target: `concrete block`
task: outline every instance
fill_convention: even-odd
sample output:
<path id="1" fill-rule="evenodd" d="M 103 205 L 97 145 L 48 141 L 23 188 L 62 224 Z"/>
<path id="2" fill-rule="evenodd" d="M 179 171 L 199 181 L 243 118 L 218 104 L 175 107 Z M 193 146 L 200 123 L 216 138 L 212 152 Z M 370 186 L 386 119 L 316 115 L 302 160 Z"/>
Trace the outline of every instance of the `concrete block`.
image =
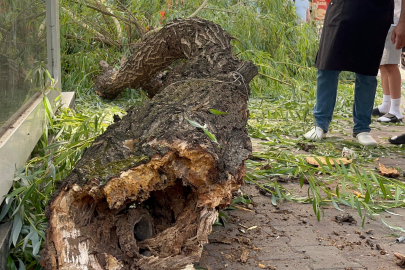
<path id="1" fill-rule="evenodd" d="M 76 98 L 75 92 L 62 92 L 61 94 L 62 104 L 62 108 L 67 108 L 74 109 L 75 107 L 75 96 Z"/>
<path id="2" fill-rule="evenodd" d="M 0 224 L 0 270 L 6 270 L 8 269 L 6 265 L 7 260 L 7 256 L 9 251 L 8 245 L 11 231 L 12 227 L 12 222 L 8 222 L 6 223 Z"/>

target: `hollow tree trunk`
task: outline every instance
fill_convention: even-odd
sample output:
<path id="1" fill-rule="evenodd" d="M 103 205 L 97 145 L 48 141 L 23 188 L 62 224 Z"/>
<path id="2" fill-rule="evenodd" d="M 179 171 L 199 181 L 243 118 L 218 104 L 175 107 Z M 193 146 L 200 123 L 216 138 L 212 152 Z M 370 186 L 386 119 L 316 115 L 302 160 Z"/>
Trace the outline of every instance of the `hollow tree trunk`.
<path id="1" fill-rule="evenodd" d="M 42 254 L 42 262 L 46 269 L 141 269 L 146 270 L 179 269 L 199 260 L 204 245 L 218 214 L 218 209 L 230 204 L 232 192 L 244 182 L 245 170 L 244 162 L 251 153 L 251 143 L 247 133 L 249 82 L 257 74 L 257 68 L 250 62 L 243 62 L 234 57 L 230 43 L 230 36 L 214 23 L 199 19 L 174 20 L 155 35 L 144 40 L 139 49 L 117 72 L 104 63 L 105 74 L 100 76 L 96 84 L 96 90 L 101 96 L 113 98 L 125 87 L 137 87 L 148 83 L 155 78 L 156 74 L 176 60 L 186 58 L 185 62 L 178 65 L 158 87 L 152 87 L 157 94 L 140 108 L 131 108 L 123 119 L 109 126 L 105 133 L 97 138 L 52 198 L 46 213 L 49 223 L 46 240 Z M 195 121 L 205 128 L 195 127 Z M 219 114 L 211 109 L 226 113 Z"/>

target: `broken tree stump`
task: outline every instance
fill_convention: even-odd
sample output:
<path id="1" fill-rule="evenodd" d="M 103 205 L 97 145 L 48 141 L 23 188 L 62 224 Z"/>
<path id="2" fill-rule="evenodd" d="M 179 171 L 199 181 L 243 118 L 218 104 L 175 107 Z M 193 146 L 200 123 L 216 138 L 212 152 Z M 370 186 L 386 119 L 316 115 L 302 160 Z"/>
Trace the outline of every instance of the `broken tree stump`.
<path id="1" fill-rule="evenodd" d="M 108 66 L 104 66 L 105 74 L 99 77 L 95 88 L 100 95 L 110 98 L 116 97 L 122 89 L 147 84 L 161 71 L 176 60 L 187 59 L 176 66 L 153 93 L 154 98 L 145 102 L 142 107 L 132 107 L 122 119 L 108 127 L 104 134 L 97 138 L 52 197 L 46 212 L 49 221 L 45 244 L 42 253 L 42 264 L 47 270 L 54 269 L 140 269 L 144 270 L 181 269 L 193 262 L 198 262 L 204 245 L 221 208 L 231 204 L 232 194 L 244 182 L 245 170 L 245 161 L 251 153 L 251 144 L 246 127 L 248 116 L 247 100 L 250 92 L 249 83 L 257 73 L 257 69 L 251 62 L 239 60 L 233 55 L 229 35 L 216 24 L 202 19 L 179 19 L 170 23 L 153 36 L 144 40 L 139 48 L 149 48 L 149 53 L 140 55 L 136 52 L 117 72 Z"/>

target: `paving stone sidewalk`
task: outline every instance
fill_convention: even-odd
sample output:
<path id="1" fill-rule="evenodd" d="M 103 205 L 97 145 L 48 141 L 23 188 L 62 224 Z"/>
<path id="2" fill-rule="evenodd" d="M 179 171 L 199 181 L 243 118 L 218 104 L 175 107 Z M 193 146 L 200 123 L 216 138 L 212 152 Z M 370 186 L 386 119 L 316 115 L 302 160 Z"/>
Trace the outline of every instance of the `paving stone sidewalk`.
<path id="1" fill-rule="evenodd" d="M 378 217 L 373 220 L 367 219 L 365 226 L 361 229 L 361 220 L 356 210 L 341 206 L 345 213 L 351 214 L 357 222 L 357 224 L 345 222 L 339 224 L 334 220 L 341 212 L 332 207 L 324 208 L 325 216 L 321 221 L 317 221 L 310 204 L 283 203 L 276 208 L 271 203 L 271 197 L 260 194 L 256 186 L 247 184 L 242 189 L 244 193 L 253 197 L 254 205 L 253 209 L 225 211 L 231 220 L 227 223 L 225 227 L 215 226 L 213 232 L 210 236 L 210 244 L 205 246 L 199 266 L 208 270 L 229 269 L 235 270 L 266 269 L 292 269 L 296 270 L 307 269 L 319 270 L 346 269 L 394 270 L 401 268 L 395 264 L 394 251 L 405 255 L 405 243 L 391 245 L 396 238 L 388 227 L 384 225 Z M 383 212 L 382 217 L 393 226 L 404 226 L 405 209 L 394 209 L 391 214 Z M 292 183 L 283 186 L 290 189 L 298 189 L 299 185 Z"/>
<path id="2" fill-rule="evenodd" d="M 393 226 L 399 226 L 405 229 L 405 209 L 392 209 L 391 213 L 383 213 L 373 220 L 367 217 L 365 227 L 361 228 L 362 221 L 357 211 L 347 207 L 341 206 L 345 213 L 349 213 L 357 222 L 356 224 L 347 222 L 339 223 L 334 220 L 336 216 L 343 213 L 332 206 L 324 208 L 324 217 L 318 222 L 311 204 L 302 204 L 287 202 L 280 203 L 277 208 L 272 205 L 270 196 L 260 194 L 255 185 L 246 184 L 242 189 L 243 193 L 252 196 L 254 202 L 250 209 L 225 211 L 230 218 L 225 227 L 215 226 L 210 237 L 210 243 L 205 246 L 202 257 L 198 266 L 208 270 L 230 269 L 235 270 L 278 269 L 276 270 L 288 269 L 299 270 L 303 269 L 322 270 L 342 269 L 395 270 L 401 269 L 396 263 L 394 252 L 405 254 L 405 243 L 392 244 L 398 236 L 392 235 L 397 232 L 384 225 L 381 218 Z M 376 123 L 374 118 L 372 135 L 382 144 L 386 144 L 388 137 L 405 133 L 405 128 L 404 124 L 392 125 Z M 375 163 L 381 162 L 385 165 L 399 167 L 405 172 L 405 152 L 403 156 L 381 157 Z M 299 183 L 282 183 L 287 189 L 294 190 L 306 197 L 308 186 L 300 189 Z M 331 134 L 328 136 L 345 137 L 340 134 Z M 400 235 L 405 236 L 405 232 Z"/>

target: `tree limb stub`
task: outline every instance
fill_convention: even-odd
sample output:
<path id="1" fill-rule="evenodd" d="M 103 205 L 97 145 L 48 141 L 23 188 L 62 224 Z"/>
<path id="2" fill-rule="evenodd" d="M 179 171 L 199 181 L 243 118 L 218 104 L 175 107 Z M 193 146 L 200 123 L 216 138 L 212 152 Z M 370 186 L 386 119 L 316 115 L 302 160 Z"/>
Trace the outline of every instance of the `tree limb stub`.
<path id="1" fill-rule="evenodd" d="M 232 55 L 232 48 L 230 44 L 230 36 L 218 25 L 208 21 L 194 18 L 195 19 L 178 19 L 169 23 L 158 32 L 153 35 L 147 37 L 137 45 L 136 52 L 128 58 L 118 71 L 110 72 L 106 72 L 98 77 L 95 86 L 95 91 L 99 96 L 110 99 L 114 99 L 126 88 L 138 88 L 150 82 L 161 71 L 171 65 L 175 60 L 188 59 L 188 63 L 187 68 L 192 67 L 192 63 L 204 59 L 207 66 L 203 73 L 199 74 L 191 74 L 187 77 L 200 78 L 210 78 L 215 74 L 221 74 L 228 71 L 229 67 L 223 64 L 234 65 L 237 60 L 234 56 L 226 62 L 222 57 L 226 55 Z M 160 88 L 162 89 L 170 83 L 169 83 Z"/>
<path id="2" fill-rule="evenodd" d="M 189 42 L 190 38 L 185 36 L 178 54 L 188 53 L 188 60 L 174 68 L 154 98 L 144 103 L 142 107 L 132 107 L 122 119 L 108 127 L 105 133 L 97 138 L 52 197 L 46 212 L 49 221 L 46 240 L 42 253 L 42 264 L 46 269 L 167 270 L 181 269 L 192 263 L 198 261 L 219 209 L 230 204 L 233 192 L 244 182 L 245 170 L 245 161 L 251 153 L 251 143 L 247 133 L 249 81 L 257 74 L 257 68 L 250 62 L 241 61 L 234 57 L 229 42 L 229 37 L 218 25 L 198 19 L 176 20 L 172 25 L 181 24 L 198 29 L 198 35 L 194 32 L 193 39 L 200 43 L 205 39 L 203 48 Z M 143 71 L 138 67 L 144 67 L 151 78 L 168 60 L 157 59 L 152 53 L 145 56 L 151 63 L 143 62 L 136 65 L 133 56 L 118 72 L 106 66 L 106 73 L 110 72 L 114 77 L 127 78 Z M 170 48 L 173 36 L 166 34 L 170 41 L 160 41 L 161 46 Z M 171 33 L 181 40 L 180 32 L 169 27 Z M 106 81 L 111 86 L 119 84 L 114 78 Z M 148 76 L 136 75 L 139 82 Z M 128 66 L 137 67 L 135 73 Z M 224 114 L 214 114 L 212 109 L 218 111 Z M 131 80 L 131 85 L 140 83 Z M 129 72 L 126 77 L 123 70 Z M 144 47 L 157 45 L 153 43 Z"/>

